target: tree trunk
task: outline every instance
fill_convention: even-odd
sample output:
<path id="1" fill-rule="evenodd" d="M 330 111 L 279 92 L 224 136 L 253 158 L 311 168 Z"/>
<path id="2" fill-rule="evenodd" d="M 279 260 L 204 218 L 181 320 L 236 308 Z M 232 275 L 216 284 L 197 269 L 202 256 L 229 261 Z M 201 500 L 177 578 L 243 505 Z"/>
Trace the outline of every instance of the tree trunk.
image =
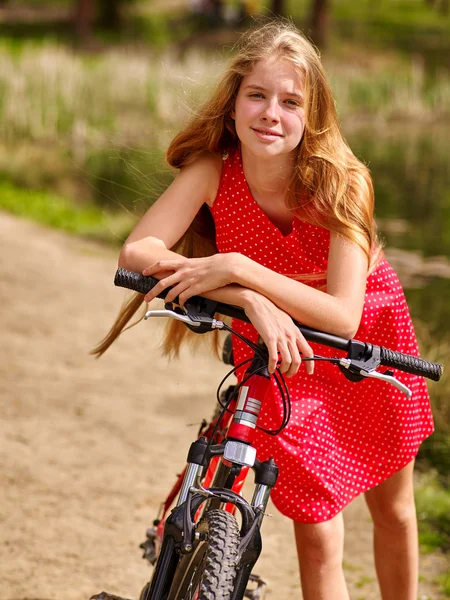
<path id="1" fill-rule="evenodd" d="M 223 0 L 209 0 L 210 17 L 214 25 L 221 25 L 223 18 Z"/>
<path id="2" fill-rule="evenodd" d="M 285 0 L 272 0 L 271 12 L 275 15 L 284 16 L 285 16 L 286 10 L 285 4 Z"/>
<path id="3" fill-rule="evenodd" d="M 315 44 L 322 49 L 326 47 L 328 38 L 330 17 L 329 13 L 330 5 L 330 0 L 312 0 L 310 21 L 311 31 L 311 36 Z"/>
<path id="4" fill-rule="evenodd" d="M 99 25 L 107 29 L 115 30 L 120 28 L 121 20 L 121 14 L 120 9 L 122 2 L 121 0 L 99 0 Z"/>
<path id="5" fill-rule="evenodd" d="M 94 3 L 90 0 L 77 0 L 75 5 L 74 24 L 75 32 L 78 38 L 85 39 L 91 35 L 94 20 L 95 8 Z"/>
<path id="6" fill-rule="evenodd" d="M 450 10 L 450 4 L 449 0 L 441 0 L 440 9 L 441 15 L 442 13 L 445 17 L 446 16 L 449 14 Z"/>

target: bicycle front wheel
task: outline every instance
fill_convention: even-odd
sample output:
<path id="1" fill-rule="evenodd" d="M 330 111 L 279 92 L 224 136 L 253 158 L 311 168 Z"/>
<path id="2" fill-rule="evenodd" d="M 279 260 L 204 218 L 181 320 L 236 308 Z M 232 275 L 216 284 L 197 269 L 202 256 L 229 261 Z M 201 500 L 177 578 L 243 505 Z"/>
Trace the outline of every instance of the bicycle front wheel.
<path id="1" fill-rule="evenodd" d="M 218 509 L 208 511 L 196 527 L 196 538 L 193 551 L 181 558 L 177 567 L 169 594 L 168 600 L 230 600 L 233 591 L 236 574 L 240 538 L 238 525 L 234 516 L 227 512 Z"/>

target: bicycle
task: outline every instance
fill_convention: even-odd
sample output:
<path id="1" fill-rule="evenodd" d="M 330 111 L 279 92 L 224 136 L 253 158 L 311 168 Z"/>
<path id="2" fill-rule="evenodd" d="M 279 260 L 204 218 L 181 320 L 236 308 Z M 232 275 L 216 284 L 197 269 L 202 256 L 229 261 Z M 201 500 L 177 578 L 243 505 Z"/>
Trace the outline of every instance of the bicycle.
<path id="1" fill-rule="evenodd" d="M 277 480 L 278 469 L 272 458 L 260 463 L 252 442 L 259 414 L 270 384 L 270 376 L 267 369 L 267 351 L 263 343 L 256 344 L 243 337 L 222 321 L 214 317 L 218 314 L 249 322 L 243 309 L 194 296 L 182 308 L 175 304 L 166 304 L 164 310 L 149 310 L 144 317 L 168 317 L 183 321 L 192 331 L 202 334 L 219 328 L 241 337 L 253 349 L 253 357 L 232 369 L 231 373 L 247 365 L 247 369 L 239 385 L 229 387 L 221 396 L 220 391 L 226 378 L 220 383 L 217 396 L 221 409 L 209 425 L 204 421 L 188 453 L 186 466 L 163 504 L 161 513 L 147 532 L 147 540 L 141 545 L 145 558 L 155 566 L 152 578 L 141 591 L 139 600 L 241 600 L 245 598 L 259 600 L 264 593 L 265 583 L 251 572 L 262 550 L 261 528 L 271 491 Z M 409 397 L 412 392 L 395 377 L 393 371 L 378 372 L 378 366 L 390 367 L 438 381 L 443 373 L 442 365 L 353 339 L 348 340 L 297 324 L 305 339 L 346 352 L 346 357 L 325 358 L 315 355 L 311 360 L 327 360 L 337 365 L 345 376 L 356 383 L 368 377 L 382 380 L 395 386 Z M 114 284 L 145 294 L 157 283 L 156 279 L 118 268 Z M 290 412 L 288 389 L 280 376 L 277 380 L 284 407 L 284 417 L 279 429 L 268 433 L 275 434 L 288 424 Z M 255 488 L 252 500 L 248 502 L 240 493 L 249 468 L 255 472 Z M 90 600 L 126 600 L 102 591 Z M 169 290 L 165 290 L 160 297 L 164 298 Z M 175 507 L 169 511 L 177 496 Z M 240 516 L 239 525 L 235 513 Z"/>

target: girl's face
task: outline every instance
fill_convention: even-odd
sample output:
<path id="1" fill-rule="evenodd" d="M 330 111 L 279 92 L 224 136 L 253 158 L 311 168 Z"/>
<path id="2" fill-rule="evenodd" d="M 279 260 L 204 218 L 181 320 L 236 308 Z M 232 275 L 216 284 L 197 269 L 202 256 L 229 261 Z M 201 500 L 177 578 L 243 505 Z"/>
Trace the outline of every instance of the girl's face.
<path id="1" fill-rule="evenodd" d="M 258 157 L 289 155 L 299 144 L 303 136 L 305 125 L 305 119 L 303 87 L 302 77 L 290 61 L 272 58 L 267 61 L 263 61 L 256 63 L 251 72 L 242 79 L 232 116 L 235 121 L 236 131 L 241 144 L 250 152 Z"/>

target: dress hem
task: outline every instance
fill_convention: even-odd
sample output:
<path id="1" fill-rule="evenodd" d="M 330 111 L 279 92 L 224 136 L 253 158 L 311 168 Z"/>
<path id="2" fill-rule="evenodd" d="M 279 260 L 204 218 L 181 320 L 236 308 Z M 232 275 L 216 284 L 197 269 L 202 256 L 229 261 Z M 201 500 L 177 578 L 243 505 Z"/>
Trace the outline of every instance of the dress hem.
<path id="1" fill-rule="evenodd" d="M 329 521 L 338 515 L 358 497 L 379 485 L 408 465 L 411 461 L 415 459 L 419 451 L 420 446 L 426 439 L 432 435 L 434 431 L 434 426 L 419 442 L 417 448 L 414 453 L 411 453 L 405 461 L 399 466 L 389 471 L 387 475 L 383 475 L 375 484 L 368 486 L 353 496 L 347 501 L 341 505 L 336 511 L 330 511 L 332 514 L 322 519 L 300 519 L 292 517 L 286 512 L 284 512 L 278 508 L 276 498 L 272 498 L 272 502 L 279 512 L 288 518 L 295 522 L 306 524 L 316 524 Z"/>

